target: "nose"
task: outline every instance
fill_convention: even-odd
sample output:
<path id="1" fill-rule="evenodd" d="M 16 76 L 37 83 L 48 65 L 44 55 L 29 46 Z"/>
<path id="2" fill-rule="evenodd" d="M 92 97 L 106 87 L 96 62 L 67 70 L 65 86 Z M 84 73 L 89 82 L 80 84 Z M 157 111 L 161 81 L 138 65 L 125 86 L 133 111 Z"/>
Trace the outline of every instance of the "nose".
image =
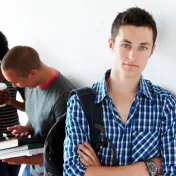
<path id="1" fill-rule="evenodd" d="M 129 53 L 128 59 L 132 61 L 136 59 L 136 53 L 135 49 L 132 49 Z"/>

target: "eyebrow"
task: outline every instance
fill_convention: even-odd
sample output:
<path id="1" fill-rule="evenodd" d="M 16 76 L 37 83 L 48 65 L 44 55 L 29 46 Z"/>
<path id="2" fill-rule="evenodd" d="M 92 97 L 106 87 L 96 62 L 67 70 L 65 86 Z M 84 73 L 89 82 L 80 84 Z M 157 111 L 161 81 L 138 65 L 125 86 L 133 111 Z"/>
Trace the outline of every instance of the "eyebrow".
<path id="1" fill-rule="evenodd" d="M 124 39 L 120 42 L 124 42 L 132 44 L 133 43 L 125 39 Z"/>
<path id="2" fill-rule="evenodd" d="M 140 43 L 140 45 L 146 45 L 151 46 L 150 43 L 146 42 L 144 43 Z"/>
<path id="3" fill-rule="evenodd" d="M 124 39 L 120 42 L 125 42 L 131 44 L 132 44 L 132 42 L 126 39 Z M 151 46 L 149 42 L 142 42 L 144 43 L 140 43 L 140 45 L 146 45 Z"/>

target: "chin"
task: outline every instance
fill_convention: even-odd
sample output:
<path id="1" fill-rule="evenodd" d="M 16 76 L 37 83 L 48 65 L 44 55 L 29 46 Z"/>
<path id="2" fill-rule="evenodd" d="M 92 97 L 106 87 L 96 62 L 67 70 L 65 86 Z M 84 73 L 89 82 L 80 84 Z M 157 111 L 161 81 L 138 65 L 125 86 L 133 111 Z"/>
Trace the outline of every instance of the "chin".
<path id="1" fill-rule="evenodd" d="M 124 75 L 126 76 L 124 77 L 131 78 L 141 77 L 141 74 L 129 73 L 125 73 Z"/>

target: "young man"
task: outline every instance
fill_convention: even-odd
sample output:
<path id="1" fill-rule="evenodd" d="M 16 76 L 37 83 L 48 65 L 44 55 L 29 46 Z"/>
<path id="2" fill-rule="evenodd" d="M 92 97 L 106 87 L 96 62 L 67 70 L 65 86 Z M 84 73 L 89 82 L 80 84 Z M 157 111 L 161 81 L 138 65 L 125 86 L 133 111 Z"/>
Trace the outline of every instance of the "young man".
<path id="1" fill-rule="evenodd" d="M 3 133 L 8 133 L 7 127 L 10 126 L 18 125 L 19 123 L 19 117 L 17 111 L 17 109 L 24 111 L 25 103 L 16 101 L 16 97 L 17 91 L 20 93 L 24 101 L 24 89 L 22 88 L 16 87 L 16 88 L 12 86 L 12 84 L 3 77 L 1 70 L 0 72 L 0 82 L 5 83 L 7 86 L 7 91 L 9 92 L 0 91 L 0 101 L 5 102 L 6 104 L 6 106 L 2 107 L 0 107 L 0 141 L 4 140 Z M 2 163 L 4 162 L 0 161 L 0 175 L 5 176 L 17 176 L 19 172 L 20 166 L 21 165 L 11 165 L 7 163 Z M 9 50 L 8 46 L 8 42 L 5 36 L 1 31 L 0 33 L 0 63 L 1 63 L 3 58 L 8 51 Z"/>
<path id="2" fill-rule="evenodd" d="M 15 86 L 26 87 L 25 95 L 26 101 L 26 105 L 25 107 L 29 120 L 26 126 L 16 126 L 10 127 L 7 129 L 18 136 L 22 134 L 25 135 L 32 134 L 39 137 L 46 137 L 50 129 L 56 121 L 60 119 L 64 115 L 66 111 L 66 104 L 69 94 L 73 87 L 71 84 L 60 72 L 53 68 L 47 66 L 41 62 L 39 55 L 36 50 L 30 47 L 24 46 L 16 46 L 7 53 L 4 58 L 1 66 L 2 72 L 6 79 L 11 82 Z M 43 155 L 37 155 L 29 157 L 23 157 L 8 159 L 4 160 L 4 162 L 15 163 L 31 164 L 30 173 L 32 176 L 36 176 L 43 175 Z"/>
<path id="3" fill-rule="evenodd" d="M 162 156 L 162 175 L 176 175 L 176 98 L 169 92 L 157 86 L 153 85 L 150 81 L 146 80 L 142 77 L 142 73 L 150 57 L 153 53 L 155 49 L 155 43 L 157 34 L 157 30 L 155 22 L 150 14 L 144 10 L 137 8 L 131 8 L 117 15 L 112 25 L 111 34 L 109 41 L 109 46 L 114 56 L 114 63 L 112 69 L 107 71 L 102 81 L 92 85 L 96 93 L 95 104 L 101 103 L 103 110 L 104 131 L 101 135 L 102 142 L 105 138 L 110 141 L 106 147 L 100 146 L 97 156 L 91 146 L 90 133 L 90 129 L 88 125 L 87 118 L 80 105 L 76 95 L 72 96 L 68 102 L 66 125 L 66 136 L 64 144 L 64 175 L 70 175 L 103 176 L 128 175 L 140 176 L 157 175 L 161 173 L 161 162 L 159 156 Z"/>

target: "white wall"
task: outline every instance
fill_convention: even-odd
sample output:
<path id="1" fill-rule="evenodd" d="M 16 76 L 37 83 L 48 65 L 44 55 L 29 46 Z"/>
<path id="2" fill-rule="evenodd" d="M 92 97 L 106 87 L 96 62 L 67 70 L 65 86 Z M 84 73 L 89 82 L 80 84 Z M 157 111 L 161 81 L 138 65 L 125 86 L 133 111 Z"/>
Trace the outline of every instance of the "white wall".
<path id="1" fill-rule="evenodd" d="M 12 0 L 1 1 L 0 22 L 0 30 L 6 34 L 10 44 L 10 48 L 16 45 L 29 45 L 38 50 L 43 61 L 61 71 L 77 86 L 90 85 L 97 80 L 100 80 L 106 69 L 111 67 L 112 60 L 112 56 L 109 50 L 107 41 L 110 34 L 111 25 L 117 13 L 129 7 L 136 6 L 144 8 L 153 14 L 158 26 L 158 33 L 157 48 L 155 53 L 152 57 L 144 73 L 145 77 L 175 93 L 176 93 L 176 80 L 175 82 L 176 68 L 175 49 L 176 45 L 175 41 L 176 37 L 175 30 L 176 32 L 176 4 L 174 0 L 169 0 L 165 1 L 159 0 L 150 0 L 146 1 L 138 0 L 125 0 L 121 1 L 117 0 L 61 0 Z"/>
<path id="2" fill-rule="evenodd" d="M 145 1 L 139 0 L 125 0 L 121 1 L 117 0 L 56 0 L 7 0 L 5 1 L 1 1 L 0 22 L 0 28 L 7 36 L 11 47 L 18 45 L 29 45 L 38 50 L 43 61 L 61 71 L 77 86 L 90 85 L 94 82 L 101 79 L 106 69 L 111 67 L 112 60 L 112 56 L 108 46 L 107 40 L 110 35 L 110 31 L 111 25 L 117 13 L 124 10 L 129 7 L 137 6 L 145 9 L 152 13 L 158 25 L 158 32 L 157 48 L 155 53 L 152 57 L 144 73 L 145 77 L 175 93 L 176 93 L 176 83 L 175 79 L 176 71 L 176 66 L 175 49 L 176 45 L 175 41 L 176 37 L 175 30 L 176 32 L 176 4 L 174 0 L 169 0 L 165 1 L 159 0 L 149 0 Z"/>

